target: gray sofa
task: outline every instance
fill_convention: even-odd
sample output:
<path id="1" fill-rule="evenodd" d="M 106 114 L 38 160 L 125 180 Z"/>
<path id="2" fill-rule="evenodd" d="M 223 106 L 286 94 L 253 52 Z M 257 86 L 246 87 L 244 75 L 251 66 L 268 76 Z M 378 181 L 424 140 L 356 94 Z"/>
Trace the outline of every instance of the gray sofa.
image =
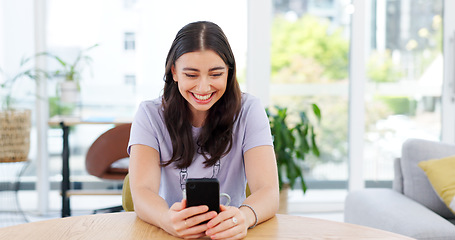
<path id="1" fill-rule="evenodd" d="M 433 189 L 424 172 L 416 165 L 421 161 L 455 155 L 455 145 L 425 140 L 415 139 L 409 139 L 403 144 L 401 158 L 395 160 L 394 166 L 395 174 L 393 182 L 393 189 L 386 189 L 372 188 L 353 191 L 348 194 L 345 201 L 344 218 L 345 222 L 357 224 L 390 231 L 418 239 L 426 239 L 439 240 L 446 239 L 455 240 L 455 216 L 446 206 Z"/>

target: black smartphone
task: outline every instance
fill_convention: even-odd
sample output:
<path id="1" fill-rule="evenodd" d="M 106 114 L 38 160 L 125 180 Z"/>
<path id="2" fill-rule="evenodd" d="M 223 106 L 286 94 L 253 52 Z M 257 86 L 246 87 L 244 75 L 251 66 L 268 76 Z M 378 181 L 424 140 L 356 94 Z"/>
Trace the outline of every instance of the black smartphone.
<path id="1" fill-rule="evenodd" d="M 186 191 L 187 207 L 205 205 L 209 206 L 209 211 L 216 211 L 218 214 L 220 211 L 220 198 L 219 181 L 215 178 L 188 178 L 186 184 Z"/>

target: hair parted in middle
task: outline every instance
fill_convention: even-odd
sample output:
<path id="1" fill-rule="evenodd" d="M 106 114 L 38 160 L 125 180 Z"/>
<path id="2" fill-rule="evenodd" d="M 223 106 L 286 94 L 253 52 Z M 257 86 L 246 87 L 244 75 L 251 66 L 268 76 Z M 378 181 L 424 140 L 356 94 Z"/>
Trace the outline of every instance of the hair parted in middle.
<path id="1" fill-rule="evenodd" d="M 233 53 L 227 38 L 221 28 L 214 23 L 206 21 L 200 21 L 187 24 L 178 32 L 172 44 L 166 59 L 165 72 L 164 80 L 165 84 L 162 99 L 165 122 L 172 142 L 173 152 L 171 159 L 162 161 L 162 166 L 167 166 L 174 163 L 177 168 L 184 168 L 190 166 L 195 155 L 196 151 L 204 156 L 205 160 L 204 163 L 206 167 L 213 166 L 218 160 L 229 152 L 232 146 L 232 137 L 234 122 L 238 116 L 241 106 L 241 91 L 236 76 L 236 65 Z M 180 93 L 178 87 L 178 83 L 174 82 L 171 68 L 179 57 L 186 53 L 200 51 L 211 50 L 218 54 L 228 67 L 228 73 L 226 90 L 222 97 L 210 108 L 205 122 L 197 139 L 197 149 L 194 148 L 195 145 L 193 140 L 191 120 L 193 116 L 185 99 Z"/>

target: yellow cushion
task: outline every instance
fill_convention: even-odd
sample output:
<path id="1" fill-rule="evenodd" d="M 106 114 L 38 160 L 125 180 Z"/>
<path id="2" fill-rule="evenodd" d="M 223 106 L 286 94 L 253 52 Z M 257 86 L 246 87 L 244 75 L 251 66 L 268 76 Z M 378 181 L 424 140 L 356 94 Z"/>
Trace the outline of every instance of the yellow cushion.
<path id="1" fill-rule="evenodd" d="M 126 176 L 123 183 L 122 194 L 122 205 L 125 211 L 129 212 L 130 211 L 134 211 L 134 206 L 132 197 L 130 189 L 129 179 L 129 175 L 126 175 Z"/>
<path id="2" fill-rule="evenodd" d="M 450 157 L 439 159 L 435 159 L 419 162 L 418 166 L 423 169 L 427 176 L 434 189 L 438 195 L 452 212 L 455 213 L 455 155 Z"/>

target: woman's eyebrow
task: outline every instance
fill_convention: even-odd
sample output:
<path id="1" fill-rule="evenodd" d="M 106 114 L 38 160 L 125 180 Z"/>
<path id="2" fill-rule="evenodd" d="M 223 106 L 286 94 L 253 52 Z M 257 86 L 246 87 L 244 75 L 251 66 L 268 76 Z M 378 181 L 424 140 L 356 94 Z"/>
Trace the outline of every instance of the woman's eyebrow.
<path id="1" fill-rule="evenodd" d="M 209 69 L 209 71 L 222 70 L 223 70 L 226 68 L 222 66 L 218 66 L 220 67 L 216 67 Z"/>
<path id="2" fill-rule="evenodd" d="M 186 67 L 181 70 L 186 71 L 195 71 L 199 72 L 200 70 L 195 68 L 187 67 Z"/>
<path id="3" fill-rule="evenodd" d="M 209 69 L 209 73 L 211 71 L 221 70 L 223 70 L 226 68 L 222 66 L 217 66 L 219 67 L 214 67 Z M 186 71 L 193 71 L 200 72 L 200 70 L 195 68 L 187 67 L 186 67 L 181 70 Z"/>

